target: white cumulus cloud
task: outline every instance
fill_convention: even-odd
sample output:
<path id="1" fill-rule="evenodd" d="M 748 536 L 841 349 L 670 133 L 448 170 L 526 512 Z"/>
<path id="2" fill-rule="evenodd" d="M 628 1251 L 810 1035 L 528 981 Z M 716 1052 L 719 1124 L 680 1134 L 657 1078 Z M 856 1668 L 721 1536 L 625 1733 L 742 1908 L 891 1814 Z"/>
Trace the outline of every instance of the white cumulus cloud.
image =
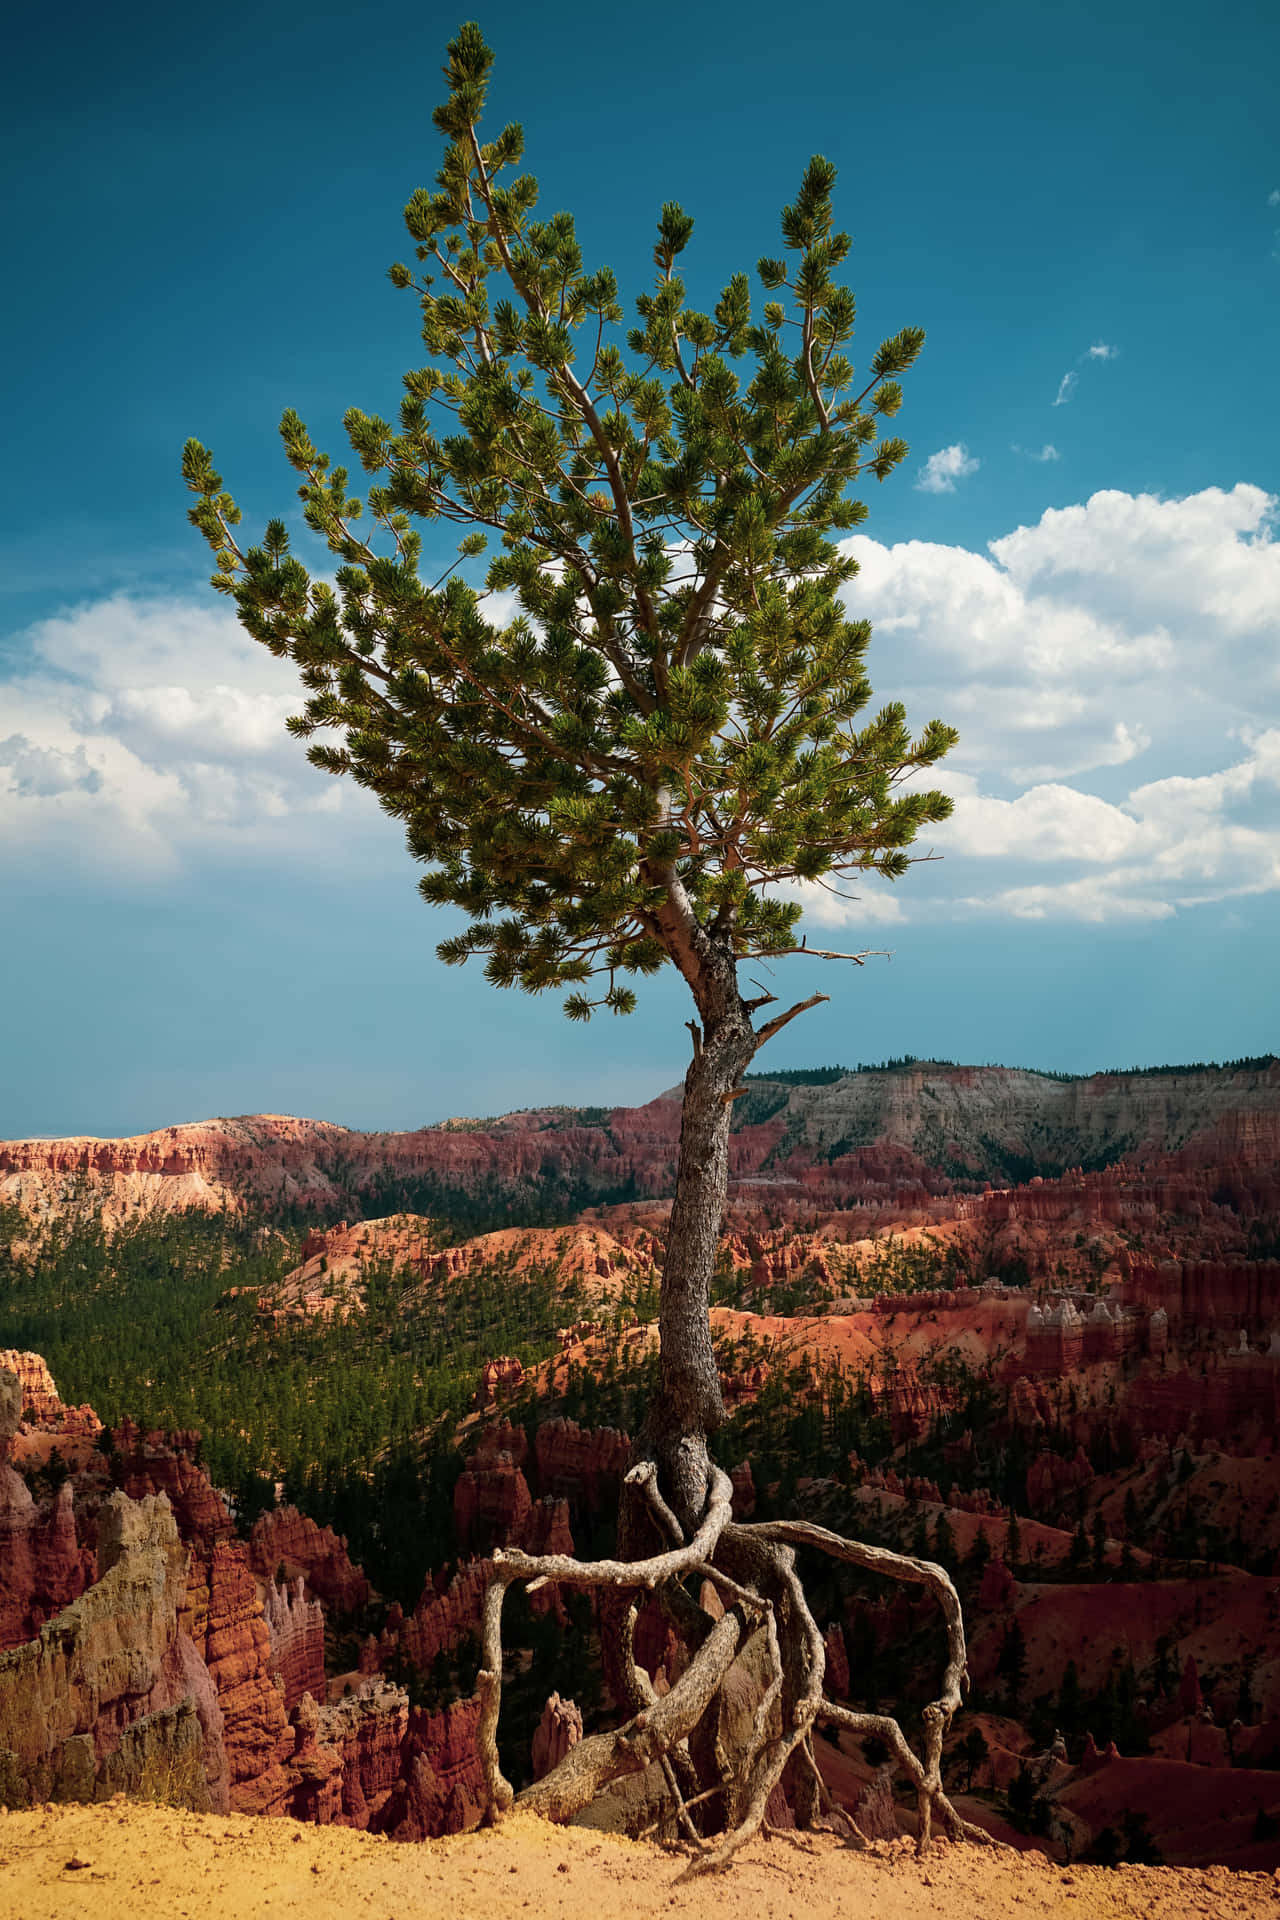
<path id="1" fill-rule="evenodd" d="M 978 458 L 970 455 L 964 443 L 958 443 L 942 449 L 930 455 L 918 473 L 914 485 L 918 491 L 935 494 L 954 493 L 958 480 L 968 477 L 978 470 L 980 463 Z"/>
<path id="2" fill-rule="evenodd" d="M 369 812 L 364 796 L 310 769 L 300 748 L 285 732 L 284 720 L 304 699 L 291 664 L 271 658 L 220 606 L 184 598 L 119 595 L 68 609 L 17 636 L 18 673 L 3 684 L 3 705 L 16 730 L 0 744 L 0 838 L 6 864 L 36 863 L 160 878 L 219 850 L 258 860 L 276 858 L 285 846 L 321 848 L 335 811 Z"/>
<path id="3" fill-rule="evenodd" d="M 943 860 L 912 880 L 903 902 L 928 895 L 929 909 L 1092 920 L 1161 918 L 1199 905 L 1280 887 L 1280 543 L 1273 537 L 1278 502 L 1259 488 L 1243 484 L 1171 500 L 1107 490 L 991 541 L 986 554 L 924 541 L 885 546 L 859 534 L 845 544 L 861 568 L 847 592 L 851 612 L 875 625 L 872 659 L 878 697 L 902 697 L 916 724 L 937 713 L 959 727 L 961 744 L 924 782 L 952 793 L 956 813 L 928 838 Z"/>

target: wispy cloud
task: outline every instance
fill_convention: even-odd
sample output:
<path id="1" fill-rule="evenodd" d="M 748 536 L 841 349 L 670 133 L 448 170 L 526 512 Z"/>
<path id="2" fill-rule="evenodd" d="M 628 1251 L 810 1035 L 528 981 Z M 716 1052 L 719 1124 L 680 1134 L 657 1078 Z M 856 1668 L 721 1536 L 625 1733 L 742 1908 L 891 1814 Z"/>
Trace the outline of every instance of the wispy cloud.
<path id="1" fill-rule="evenodd" d="M 1272 190 L 1268 196 L 1267 203 L 1269 207 L 1275 208 L 1280 207 L 1280 188 Z"/>
<path id="2" fill-rule="evenodd" d="M 1108 362 L 1119 358 L 1120 350 L 1119 346 L 1098 340 L 1078 356 L 1074 367 L 1063 375 L 1052 405 L 1056 407 L 1068 404 L 1073 397 L 1079 378 L 1076 368 L 1090 362 Z"/>
<path id="3" fill-rule="evenodd" d="M 1025 448 L 1014 442 L 1010 450 L 1016 454 L 1037 462 L 1044 463 L 1057 461 L 1061 457 L 1058 449 L 1051 443 L 1046 442 L 1039 451 L 1029 448 Z"/>
<path id="4" fill-rule="evenodd" d="M 978 458 L 970 455 L 964 443 L 956 443 L 931 454 L 918 474 L 914 483 L 916 490 L 934 494 L 955 493 L 957 481 L 968 477 L 978 470 L 980 463 Z"/>

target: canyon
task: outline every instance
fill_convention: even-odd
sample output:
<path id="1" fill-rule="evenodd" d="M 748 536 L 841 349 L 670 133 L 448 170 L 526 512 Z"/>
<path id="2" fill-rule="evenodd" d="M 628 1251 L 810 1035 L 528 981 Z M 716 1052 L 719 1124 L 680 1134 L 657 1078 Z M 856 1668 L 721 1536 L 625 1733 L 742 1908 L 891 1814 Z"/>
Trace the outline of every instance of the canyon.
<path id="1" fill-rule="evenodd" d="M 1280 1062 L 1067 1080 L 1003 1069 L 914 1064 L 804 1084 L 752 1079 L 732 1136 L 732 1185 L 711 1310 L 737 1514 L 786 1511 L 948 1564 L 965 1592 L 974 1701 L 948 1737 L 947 1764 L 963 1814 L 1009 1845 L 1069 1861 L 1120 1847 L 1246 1871 L 1280 1864 Z M 672 1096 L 610 1113 L 545 1110 L 400 1134 L 366 1134 L 272 1115 L 169 1129 L 133 1140 L 0 1144 L 6 1232 L 27 1250 L 86 1221 L 127 1237 L 133 1222 L 205 1215 L 244 1220 L 283 1252 L 272 1277 L 245 1282 L 232 1258 L 212 1285 L 209 1339 L 236 1317 L 264 1367 L 308 1340 L 413 1341 L 499 1298 L 557 1314 L 546 1343 L 490 1345 L 433 1431 L 442 1508 L 414 1591 L 389 1600 L 339 1529 L 302 1510 L 277 1479 L 245 1517 L 203 1465 L 201 1434 L 65 1404 L 39 1352 L 0 1349 L 0 1803 L 166 1796 L 188 1806 L 417 1840 L 472 1830 L 483 1813 L 474 1678 L 481 1605 L 496 1548 L 600 1551 L 632 1448 L 622 1417 L 649 1377 L 679 1109 Z M 590 1607 L 551 1585 L 528 1598 L 511 1676 L 510 1765 L 531 1779 L 593 1727 L 600 1705 Z M 917 1698 L 934 1631 L 928 1604 L 857 1583 L 831 1586 L 823 1617 L 829 1686 L 848 1699 Z M 844 1733 L 816 1747 L 827 1791 L 887 1845 L 913 1827 L 873 1751 Z M 674 1675 L 675 1641 L 651 1606 L 636 1621 L 636 1652 L 660 1694 Z M 519 1224 L 537 1201 L 560 1219 Z"/>

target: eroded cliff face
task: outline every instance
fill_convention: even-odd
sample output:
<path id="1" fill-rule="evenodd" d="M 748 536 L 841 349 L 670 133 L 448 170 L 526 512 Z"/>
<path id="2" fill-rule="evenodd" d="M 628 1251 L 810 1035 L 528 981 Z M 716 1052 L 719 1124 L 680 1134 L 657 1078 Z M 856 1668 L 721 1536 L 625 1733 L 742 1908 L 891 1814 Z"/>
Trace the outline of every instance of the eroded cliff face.
<path id="1" fill-rule="evenodd" d="M 322 1602 L 329 1615 L 338 1621 L 359 1613 L 369 1604 L 370 1588 L 367 1577 L 349 1558 L 346 1539 L 300 1513 L 296 1507 L 287 1505 L 265 1511 L 254 1524 L 249 1541 L 250 1567 L 261 1581 L 274 1581 L 282 1566 L 288 1579 L 304 1576 L 307 1589 Z"/>
<path id="2" fill-rule="evenodd" d="M 168 1787 L 168 1796 L 200 1810 L 226 1810 L 226 1768 L 221 1756 L 221 1721 L 206 1671 L 178 1623 L 185 1588 L 186 1554 L 164 1495 L 137 1502 L 118 1492 L 104 1504 L 98 1520 L 98 1580 L 33 1639 L 0 1655 L 0 1792 L 9 1804 L 28 1804 L 50 1798 L 101 1799 L 116 1791 Z"/>
<path id="3" fill-rule="evenodd" d="M 0 1352 L 0 1652 L 29 1639 L 84 1590 L 92 1576 L 93 1554 L 79 1544 L 70 1483 L 64 1483 L 52 1500 L 38 1502 L 16 1468 L 41 1451 L 31 1443 L 37 1429 L 31 1418 L 38 1404 L 61 1433 L 65 1410 L 41 1356 L 7 1350 Z"/>
<path id="4" fill-rule="evenodd" d="M 1132 1168 L 1174 1154 L 1185 1167 L 1232 1164 L 1273 1174 L 1280 1163 L 1280 1060 L 1258 1067 L 1171 1074 L 1105 1074 L 1069 1083 L 1021 1070 L 920 1065 L 891 1072 L 857 1072 L 822 1087 L 756 1083 L 754 1109 L 775 1107 L 731 1137 L 731 1179 L 739 1186 L 836 1206 L 844 1194 L 922 1204 L 949 1191 L 1125 1161 Z M 37 1219 L 90 1214 L 111 1223 L 141 1213 L 189 1208 L 328 1207 L 388 1176 L 460 1193 L 492 1191 L 517 1200 L 561 1189 L 579 1195 L 654 1197 L 672 1192 L 679 1123 L 679 1097 L 668 1093 L 640 1108 L 616 1108 L 598 1125 L 564 1111 L 547 1110 L 400 1133 L 360 1133 L 326 1123 L 275 1115 L 205 1121 L 120 1140 L 76 1139 L 0 1142 L 0 1194 Z"/>

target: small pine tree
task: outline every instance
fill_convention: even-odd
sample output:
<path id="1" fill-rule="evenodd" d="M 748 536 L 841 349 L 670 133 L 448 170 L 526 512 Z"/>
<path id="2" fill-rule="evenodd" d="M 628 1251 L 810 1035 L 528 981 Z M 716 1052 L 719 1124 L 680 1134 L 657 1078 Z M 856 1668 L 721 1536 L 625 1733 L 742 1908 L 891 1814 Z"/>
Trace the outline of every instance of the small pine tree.
<path id="1" fill-rule="evenodd" d="M 1107 1535 L 1103 1514 L 1100 1509 L 1095 1513 L 1092 1532 L 1092 1553 L 1094 1573 L 1101 1573 L 1106 1559 Z"/>
<path id="2" fill-rule="evenodd" d="M 1005 1562 L 1009 1569 L 1016 1577 L 1021 1559 L 1022 1549 L 1021 1528 L 1016 1513 L 1011 1511 L 1008 1518 L 1004 1554 Z"/>
<path id="3" fill-rule="evenodd" d="M 1075 1659 L 1070 1659 L 1065 1667 L 1056 1705 L 1056 1721 L 1068 1741 L 1074 1741 L 1084 1729 L 1085 1703 Z"/>
<path id="4" fill-rule="evenodd" d="M 957 1756 L 964 1770 L 965 1790 L 971 1792 L 974 1775 L 985 1763 L 989 1755 L 989 1745 L 980 1727 L 975 1726 L 968 1731 L 957 1750 Z"/>
<path id="5" fill-rule="evenodd" d="M 1027 1658 L 1024 1632 L 1016 1615 L 1006 1629 L 997 1663 L 997 1674 L 1004 1680 L 1010 1704 L 1016 1706 L 1027 1676 Z"/>

